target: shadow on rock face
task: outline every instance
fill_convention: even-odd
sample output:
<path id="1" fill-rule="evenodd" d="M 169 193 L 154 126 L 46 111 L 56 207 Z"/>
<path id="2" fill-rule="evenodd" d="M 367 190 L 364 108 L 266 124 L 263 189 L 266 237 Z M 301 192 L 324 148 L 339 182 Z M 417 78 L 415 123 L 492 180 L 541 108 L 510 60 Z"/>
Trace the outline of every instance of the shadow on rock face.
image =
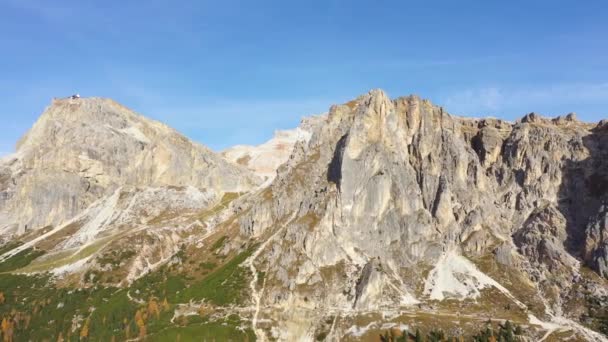
<path id="1" fill-rule="evenodd" d="M 337 188 L 340 189 L 341 182 L 342 176 L 342 164 L 343 156 L 348 136 L 347 134 L 342 136 L 338 142 L 334 151 L 334 155 L 328 167 L 327 176 L 327 180 L 337 185 Z"/>
<path id="2" fill-rule="evenodd" d="M 558 207 L 567 222 L 567 234 L 566 247 L 569 253 L 582 259 L 586 265 L 590 267 L 604 277 L 608 278 L 608 228 L 607 223 L 608 207 L 608 124 L 602 122 L 581 140 L 589 153 L 588 158 L 578 161 L 565 161 L 562 171 L 562 181 L 559 191 L 559 200 Z"/>

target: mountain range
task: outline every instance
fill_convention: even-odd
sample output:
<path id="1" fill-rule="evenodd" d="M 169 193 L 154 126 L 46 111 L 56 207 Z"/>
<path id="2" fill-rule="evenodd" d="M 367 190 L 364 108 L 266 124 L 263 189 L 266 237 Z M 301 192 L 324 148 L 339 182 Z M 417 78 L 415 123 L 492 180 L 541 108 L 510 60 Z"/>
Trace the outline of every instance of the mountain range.
<path id="1" fill-rule="evenodd" d="M 418 331 L 474 341 L 482 331 L 506 331 L 505 324 L 518 326 L 515 341 L 608 341 L 608 119 L 595 123 L 580 122 L 573 113 L 551 119 L 532 112 L 513 122 L 492 118 L 466 118 L 449 114 L 445 109 L 415 95 L 392 99 L 382 90 L 373 90 L 349 102 L 332 106 L 325 114 L 304 118 L 297 129 L 277 132 L 271 140 L 259 146 L 237 146 L 218 153 L 193 142 L 160 122 L 150 120 L 111 100 L 100 98 L 55 99 L 18 143 L 16 153 L 0 159 L 0 311 L 3 335 L 19 340 L 144 340 L 375 341 L 386 333 L 396 340 Z"/>

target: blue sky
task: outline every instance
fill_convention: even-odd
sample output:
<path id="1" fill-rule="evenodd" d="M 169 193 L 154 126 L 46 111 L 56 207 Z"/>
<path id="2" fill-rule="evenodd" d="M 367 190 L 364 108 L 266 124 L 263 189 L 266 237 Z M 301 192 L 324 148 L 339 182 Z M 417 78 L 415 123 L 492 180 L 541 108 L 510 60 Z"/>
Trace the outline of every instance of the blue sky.
<path id="1" fill-rule="evenodd" d="M 0 0 L 0 122 L 3 128 L 0 138 L 0 154 L 11 152 L 17 139 L 33 124 L 51 98 L 79 92 L 83 96 L 108 96 L 147 116 L 161 120 L 195 140 L 218 150 L 239 143 L 257 144 L 269 138 L 275 129 L 295 127 L 302 116 L 326 111 L 330 104 L 344 102 L 373 88 L 383 88 L 393 97 L 415 93 L 445 107 L 450 113 L 474 116 L 495 116 L 512 120 L 532 111 L 552 116 L 575 111 L 582 120 L 595 121 L 608 117 L 608 1 L 339 1 L 132 1 Z"/>

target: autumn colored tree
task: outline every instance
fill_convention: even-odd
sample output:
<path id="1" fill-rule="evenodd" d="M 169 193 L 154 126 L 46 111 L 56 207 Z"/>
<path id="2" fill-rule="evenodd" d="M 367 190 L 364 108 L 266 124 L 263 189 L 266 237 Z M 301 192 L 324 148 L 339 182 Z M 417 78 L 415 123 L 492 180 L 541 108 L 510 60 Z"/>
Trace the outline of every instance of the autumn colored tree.
<path id="1" fill-rule="evenodd" d="M 89 330 L 90 318 L 87 318 L 80 332 L 80 339 L 82 340 L 88 338 L 89 334 Z"/>
<path id="2" fill-rule="evenodd" d="M 11 318 L 4 317 L 0 325 L 4 342 L 12 342 L 13 340 L 13 322 Z"/>
<path id="3" fill-rule="evenodd" d="M 125 335 L 126 339 L 129 339 L 130 337 L 130 325 L 127 319 L 125 317 L 123 320 L 123 323 L 125 327 Z"/>
<path id="4" fill-rule="evenodd" d="M 5 300 L 5 296 L 3 292 L 0 291 L 0 305 L 3 304 L 4 304 Z"/>
<path id="5" fill-rule="evenodd" d="M 143 339 L 146 335 L 145 318 L 145 312 L 144 314 L 142 309 L 136 311 L 135 318 L 135 322 L 138 327 L 139 331 L 139 337 Z"/>
<path id="6" fill-rule="evenodd" d="M 147 310 L 150 316 L 151 315 L 155 315 L 158 320 L 160 317 L 160 309 L 155 297 L 150 297 Z"/>
<path id="7" fill-rule="evenodd" d="M 162 310 L 165 311 L 169 310 L 170 308 L 170 306 L 168 302 L 166 297 L 165 297 L 162 303 Z"/>

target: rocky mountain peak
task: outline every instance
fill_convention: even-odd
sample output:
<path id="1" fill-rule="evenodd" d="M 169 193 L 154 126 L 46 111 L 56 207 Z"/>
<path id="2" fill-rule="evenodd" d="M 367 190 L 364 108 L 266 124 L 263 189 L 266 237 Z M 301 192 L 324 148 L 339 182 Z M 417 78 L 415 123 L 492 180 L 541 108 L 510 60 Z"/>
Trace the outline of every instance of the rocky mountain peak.
<path id="1" fill-rule="evenodd" d="M 92 97 L 91 98 L 61 99 L 53 99 L 51 104 L 47 107 L 29 132 L 18 143 L 17 150 L 31 145 L 61 143 L 71 134 L 84 133 L 96 135 L 105 134 L 110 135 L 117 132 L 127 135 L 141 143 L 149 143 L 150 139 L 140 130 L 143 129 L 154 135 L 171 134 L 177 134 L 174 130 L 159 122 L 145 118 L 111 99 Z"/>
<path id="2" fill-rule="evenodd" d="M 469 118 L 456 116 L 416 95 L 391 99 L 383 90 L 373 90 L 347 103 L 332 106 L 327 115 L 307 118 L 295 130 L 281 131 L 261 146 L 236 146 L 217 156 L 161 124 L 142 117 L 107 99 L 58 100 L 49 108 L 22 142 L 17 154 L 0 164 L 0 233 L 19 235 L 26 242 L 0 255 L 0 263 L 37 248 L 47 253 L 19 271 L 26 272 L 50 271 L 55 276 L 73 274 L 78 284 L 91 284 L 91 274 L 99 275 L 100 283 L 125 286 L 129 305 L 144 307 L 155 296 L 167 294 L 175 310 L 171 317 L 206 314 L 210 322 L 235 312 L 257 340 L 345 340 L 377 337 L 380 331 L 401 324 L 443 329 L 470 337 L 486 320 L 511 321 L 526 327 L 530 340 L 549 340 L 547 336 L 574 340 L 607 341 L 600 333 L 608 302 L 608 123 L 584 124 L 573 114 L 551 119 L 532 112 L 514 123 L 494 118 Z M 130 284 L 147 272 L 157 292 L 142 297 Z M 266 178 L 262 186 L 252 172 Z"/>
<path id="3" fill-rule="evenodd" d="M 451 115 L 442 108 L 416 96 L 401 97 L 391 100 L 384 91 L 374 90 L 350 102 L 332 107 L 325 123 L 317 128 L 308 142 L 296 146 L 288 162 L 279 169 L 279 175 L 266 191 L 266 197 L 257 199 L 240 219 L 241 233 L 266 241 L 257 258 L 258 269 L 265 274 L 267 296 L 262 304 L 295 310 L 302 305 L 321 312 L 338 307 L 359 310 L 417 303 L 446 298 L 461 299 L 478 297 L 484 287 L 493 287 L 508 297 L 513 295 L 495 280 L 500 275 L 479 269 L 485 257 L 516 273 L 521 267 L 540 288 L 542 298 L 550 298 L 547 310 L 558 313 L 569 295 L 555 295 L 554 284 L 573 289 L 580 279 L 586 279 L 588 286 L 601 289 L 604 283 L 580 277 L 580 264 L 588 265 L 601 275 L 606 269 L 602 214 L 600 203 L 606 200 L 606 191 L 601 189 L 606 175 L 605 138 L 592 125 L 576 121 L 574 114 L 552 120 L 531 112 L 515 124 L 497 119 L 469 119 Z M 422 268 L 432 270 L 424 280 L 415 275 Z"/>
<path id="4" fill-rule="evenodd" d="M 297 128 L 289 130 L 277 130 L 271 140 L 257 146 L 243 145 L 233 146 L 221 152 L 221 154 L 224 158 L 233 163 L 245 167 L 264 179 L 268 182 L 274 179 L 278 167 L 287 161 L 290 156 L 295 145 L 299 143 L 307 143 L 316 129 L 320 125 L 325 121 L 326 115 L 317 115 L 303 118 Z"/>
<path id="5" fill-rule="evenodd" d="M 0 169 L 1 179 L 0 227 L 18 232 L 58 224 L 76 215 L 95 201 L 110 194 L 119 186 L 192 186 L 219 196 L 224 192 L 237 192 L 246 191 L 257 185 L 260 180 L 245 168 L 230 164 L 207 148 L 188 139 L 162 123 L 144 117 L 110 99 L 98 98 L 78 98 L 74 99 L 55 99 L 25 136 L 19 141 L 16 154 L 4 159 Z"/>

